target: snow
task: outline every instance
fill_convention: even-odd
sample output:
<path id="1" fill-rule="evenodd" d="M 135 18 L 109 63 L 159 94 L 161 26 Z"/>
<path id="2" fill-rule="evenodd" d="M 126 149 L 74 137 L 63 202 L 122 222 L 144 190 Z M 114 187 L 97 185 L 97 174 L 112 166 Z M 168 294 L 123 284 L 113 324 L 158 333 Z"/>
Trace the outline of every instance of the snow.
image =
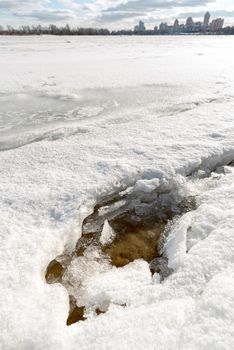
<path id="1" fill-rule="evenodd" d="M 234 308 L 233 302 L 234 224 L 234 168 L 225 165 L 234 160 L 234 131 L 233 116 L 234 100 L 233 37 L 120 37 L 102 38 L 72 37 L 67 44 L 65 37 L 36 37 L 0 37 L 0 176 L 0 243 L 1 289 L 0 299 L 1 321 L 0 348 L 5 349 L 118 349 L 232 349 Z M 59 255 L 73 250 L 79 236 L 83 219 L 92 212 L 93 205 L 108 194 L 130 188 L 139 198 L 157 191 L 168 191 L 168 197 L 196 195 L 197 208 L 181 216 L 170 227 L 164 250 L 173 273 L 162 281 L 156 273 L 152 278 L 146 262 L 139 260 L 119 269 L 106 265 L 94 266 L 88 252 L 86 265 L 77 258 L 69 268 L 73 278 L 81 278 L 80 270 L 84 272 L 83 290 L 78 290 L 79 297 L 92 305 L 96 303 L 108 307 L 108 311 L 97 318 L 90 310 L 87 321 L 66 327 L 69 305 L 67 292 L 60 284 L 46 285 L 44 274 L 49 262 Z M 206 176 L 216 167 L 222 167 L 208 178 Z"/>
<path id="2" fill-rule="evenodd" d="M 112 229 L 107 220 L 105 220 L 103 228 L 100 239 L 101 244 L 104 245 L 105 245 L 112 242 L 112 241 L 115 236 L 115 235 Z"/>

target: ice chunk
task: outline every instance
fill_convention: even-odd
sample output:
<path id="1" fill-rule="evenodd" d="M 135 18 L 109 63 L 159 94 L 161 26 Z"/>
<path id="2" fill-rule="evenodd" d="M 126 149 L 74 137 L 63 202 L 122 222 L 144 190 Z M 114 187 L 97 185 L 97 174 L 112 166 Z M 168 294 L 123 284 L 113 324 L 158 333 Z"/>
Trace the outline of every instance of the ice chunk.
<path id="1" fill-rule="evenodd" d="M 148 193 L 152 192 L 158 187 L 160 182 L 159 179 L 155 178 L 157 179 L 147 180 L 141 180 L 137 181 L 137 182 L 134 188 L 135 191 L 143 192 Z"/>
<path id="2" fill-rule="evenodd" d="M 113 240 L 116 234 L 115 233 L 111 227 L 108 221 L 106 220 L 104 224 L 100 239 L 100 241 L 102 245 L 110 244 Z"/>

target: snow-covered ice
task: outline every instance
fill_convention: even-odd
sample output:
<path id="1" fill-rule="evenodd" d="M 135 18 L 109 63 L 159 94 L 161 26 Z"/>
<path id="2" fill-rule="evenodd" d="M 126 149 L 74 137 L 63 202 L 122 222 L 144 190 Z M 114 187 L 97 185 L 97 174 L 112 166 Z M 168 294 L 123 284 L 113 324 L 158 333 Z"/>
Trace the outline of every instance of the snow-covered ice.
<path id="1" fill-rule="evenodd" d="M 234 38 L 227 37 L 71 37 L 68 44 L 66 37 L 0 37 L 0 240 L 1 293 L 0 298 L 0 349 L 31 349 L 148 349 L 232 349 L 234 341 L 234 168 L 226 165 L 234 160 L 234 124 L 233 120 L 234 102 Z M 146 261 L 138 260 L 120 269 L 108 265 L 95 267 L 87 252 L 87 265 L 78 259 L 73 261 L 69 271 L 74 279 L 79 268 L 86 277 L 83 289 L 76 292 L 88 303 L 107 304 L 108 312 L 97 317 L 90 311 L 88 320 L 66 327 L 69 308 L 68 292 L 59 284 L 47 285 L 45 279 L 46 266 L 57 256 L 73 250 L 81 232 L 82 220 L 91 213 L 95 204 L 107 195 L 130 188 L 137 195 L 149 195 L 158 188 L 176 196 L 196 196 L 197 208 L 174 221 L 169 229 L 164 248 L 171 274 L 162 281 L 157 273 L 152 278 Z M 217 171 L 208 177 L 210 171 L 218 167 Z"/>

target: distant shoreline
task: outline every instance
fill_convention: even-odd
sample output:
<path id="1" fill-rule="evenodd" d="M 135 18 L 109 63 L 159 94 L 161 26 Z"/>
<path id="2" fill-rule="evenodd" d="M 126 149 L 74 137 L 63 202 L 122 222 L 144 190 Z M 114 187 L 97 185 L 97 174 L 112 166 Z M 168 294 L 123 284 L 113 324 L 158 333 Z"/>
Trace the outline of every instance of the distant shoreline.
<path id="1" fill-rule="evenodd" d="M 198 37 L 203 36 L 201 37 L 208 36 L 230 36 L 234 35 L 234 31 L 230 33 L 185 33 L 171 34 L 167 33 L 163 34 L 154 34 L 146 33 L 142 34 L 138 33 L 117 33 L 101 34 L 95 33 L 97 34 L 58 34 L 48 33 L 44 34 L 30 33 L 29 34 L 23 33 L 25 34 L 17 33 L 12 33 L 14 34 L 8 33 L 0 34 L 0 37 L 4 37 L 15 36 L 19 37 L 32 36 L 69 36 L 73 37 L 78 36 L 113 36 L 142 36 L 154 36 L 163 37 L 161 36 L 181 37 L 194 36 Z"/>
<path id="2" fill-rule="evenodd" d="M 155 30 L 133 31 L 135 30 L 123 30 L 111 31 L 105 28 L 70 28 L 68 25 L 64 27 L 58 27 L 54 25 L 49 25 L 48 27 L 36 26 L 37 27 L 23 26 L 16 29 L 10 26 L 8 26 L 5 28 L 0 25 L 0 36 L 21 36 L 44 35 L 67 36 L 197 36 L 230 35 L 234 35 L 234 26 L 225 27 L 214 31 L 207 30 L 193 31 L 185 28 L 185 29 L 178 31 L 171 32 L 166 30 L 165 31 Z"/>
<path id="3" fill-rule="evenodd" d="M 98 36 L 96 37 L 105 36 L 113 37 L 122 36 L 143 36 L 147 37 L 152 36 L 164 37 L 162 36 L 182 37 L 193 36 L 197 37 L 214 36 L 233 36 L 234 34 L 234 33 L 230 33 L 232 34 L 154 34 L 156 35 L 148 34 L 141 35 L 135 34 L 111 34 L 107 35 L 103 34 L 76 34 L 72 35 L 66 34 L 44 34 L 40 35 L 36 34 L 0 34 L 0 37 L 8 37 L 15 36 L 13 37 L 40 36 L 71 36 L 75 37 L 80 36 Z"/>

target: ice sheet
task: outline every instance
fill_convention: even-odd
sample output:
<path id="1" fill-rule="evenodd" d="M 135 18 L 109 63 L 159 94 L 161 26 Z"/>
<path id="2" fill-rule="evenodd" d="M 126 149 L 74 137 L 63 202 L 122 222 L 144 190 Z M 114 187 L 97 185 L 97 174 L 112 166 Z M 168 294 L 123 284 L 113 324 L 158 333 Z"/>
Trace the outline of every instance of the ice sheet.
<path id="1" fill-rule="evenodd" d="M 233 301 L 233 253 L 234 201 L 233 174 L 231 170 L 218 178 L 186 185 L 188 175 L 199 170 L 206 173 L 215 166 L 227 164 L 234 159 L 234 125 L 233 120 L 234 98 L 233 37 L 167 37 L 69 38 L 69 44 L 64 37 L 0 37 L 0 176 L 0 239 L 1 293 L 0 298 L 1 320 L 0 346 L 4 349 L 120 349 L 232 349 L 234 308 Z M 146 264 L 141 261 L 117 271 L 112 271 L 88 281 L 86 298 L 102 300 L 106 292 L 110 305 L 107 313 L 97 317 L 91 316 L 84 322 L 67 327 L 68 295 L 61 285 L 47 285 L 44 278 L 45 269 L 50 261 L 63 252 L 72 250 L 80 234 L 82 221 L 90 212 L 95 203 L 112 192 L 133 186 L 136 191 L 150 192 L 158 186 L 171 191 L 180 187 L 197 196 L 198 208 L 182 217 L 171 229 L 166 248 L 170 265 L 175 271 L 160 284 L 157 276 L 151 280 Z"/>

